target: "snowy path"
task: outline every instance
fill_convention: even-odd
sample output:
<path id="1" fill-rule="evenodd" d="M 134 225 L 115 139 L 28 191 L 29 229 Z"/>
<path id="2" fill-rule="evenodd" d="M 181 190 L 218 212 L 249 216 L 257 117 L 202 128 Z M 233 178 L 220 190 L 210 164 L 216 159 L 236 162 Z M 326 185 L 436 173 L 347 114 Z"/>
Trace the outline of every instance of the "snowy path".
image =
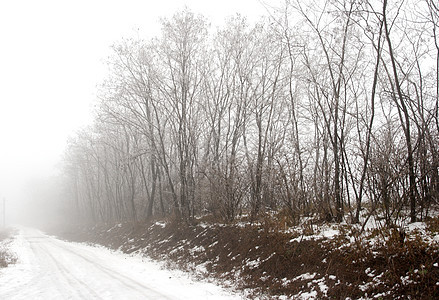
<path id="1" fill-rule="evenodd" d="M 89 246 L 82 244 L 65 242 L 46 235 L 37 230 L 31 229 L 21 229 L 10 249 L 17 253 L 18 261 L 16 265 L 0 270 L 0 299 L 241 299 L 237 296 L 229 294 L 213 284 L 191 281 L 184 273 L 164 270 L 155 263 L 140 257 L 133 257 L 120 253 L 116 253 L 103 248 Z"/>

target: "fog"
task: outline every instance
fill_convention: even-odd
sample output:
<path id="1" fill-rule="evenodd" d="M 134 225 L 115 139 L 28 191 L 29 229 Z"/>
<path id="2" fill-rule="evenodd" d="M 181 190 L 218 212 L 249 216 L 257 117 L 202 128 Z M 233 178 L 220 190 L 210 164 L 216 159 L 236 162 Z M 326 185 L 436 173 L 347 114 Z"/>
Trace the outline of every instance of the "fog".
<path id="1" fill-rule="evenodd" d="M 37 224 L 62 222 L 63 215 L 58 213 L 63 209 L 57 205 L 64 192 L 61 188 L 62 175 L 59 167 L 68 137 L 80 128 L 89 124 L 96 95 L 96 86 L 105 78 L 106 68 L 104 61 L 110 52 L 110 46 L 122 38 L 136 35 L 147 38 L 156 34 L 160 27 L 159 18 L 169 16 L 186 6 L 196 13 L 201 13 L 212 22 L 212 26 L 219 26 L 227 16 L 239 13 L 248 17 L 251 22 L 267 12 L 259 0 L 235 1 L 160 1 L 156 3 L 138 0 L 120 1 L 78 1 L 22 0 L 18 1 L 2 1 L 0 5 L 0 34 L 1 38 L 0 61 L 0 197 L 6 201 L 6 220 L 8 224 L 16 223 Z"/>

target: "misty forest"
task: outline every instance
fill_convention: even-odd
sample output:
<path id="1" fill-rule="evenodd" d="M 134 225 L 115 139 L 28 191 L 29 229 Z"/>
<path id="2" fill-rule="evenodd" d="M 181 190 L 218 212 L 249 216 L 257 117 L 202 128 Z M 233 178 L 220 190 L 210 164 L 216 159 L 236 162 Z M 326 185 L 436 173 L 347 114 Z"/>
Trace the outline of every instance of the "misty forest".
<path id="1" fill-rule="evenodd" d="M 308 4 L 289 0 L 283 9 L 273 10 L 270 16 L 253 25 L 247 23 L 245 17 L 237 15 L 228 19 L 223 27 L 211 29 L 207 19 L 188 10 L 180 11 L 171 18 L 162 20 L 161 34 L 150 40 L 128 38 L 114 44 L 112 56 L 108 58 L 109 75 L 99 88 L 99 100 L 96 104 L 94 124 L 78 132 L 69 142 L 65 155 L 65 181 L 69 197 L 64 200 L 76 221 L 97 223 L 104 222 L 146 220 L 157 217 L 172 216 L 186 221 L 209 214 L 228 223 L 245 214 L 254 222 L 262 214 L 283 213 L 290 224 L 298 224 L 303 217 L 316 216 L 329 222 L 358 223 L 361 215 L 380 215 L 389 226 L 402 219 L 412 222 L 425 219 L 439 199 L 439 163 L 438 68 L 439 64 L 438 9 L 436 1 L 408 1 L 389 4 L 370 1 L 321 1 Z"/>
<path id="2" fill-rule="evenodd" d="M 17 285 L 20 269 L 3 278 L 0 270 L 0 298 L 8 299 L 16 294 L 37 295 L 41 290 L 60 292 L 47 284 L 53 281 L 72 289 L 59 293 L 60 299 L 70 294 L 74 299 L 96 299 L 103 295 L 109 299 L 206 299 L 212 295 L 231 299 L 439 299 L 439 5 L 436 0 L 316 0 L 310 1 L 288 0 L 275 7 L 260 1 L 266 10 L 265 16 L 253 23 L 240 13 L 228 17 L 219 26 L 211 26 L 209 18 L 185 8 L 159 20 L 162 29 L 154 36 L 146 38 L 137 32 L 114 43 L 105 62 L 106 72 L 97 87 L 92 122 L 69 136 L 54 185 L 55 195 L 41 208 L 63 220 L 50 233 L 70 242 L 62 241 L 32 229 L 20 229 L 10 246 L 38 254 L 38 259 L 28 261 L 29 270 L 41 270 L 38 264 L 59 266 L 57 271 L 48 269 L 36 277 L 49 278 L 32 285 Z M 183 270 L 210 286 L 188 283 L 167 269 Z M 144 257 L 162 263 L 161 267 L 146 265 Z M 0 268 L 2 260 L 2 240 L 9 241 L 0 233 Z M 99 244 L 103 249 L 74 241 Z M 2 261 L 16 262 L 13 257 Z"/>

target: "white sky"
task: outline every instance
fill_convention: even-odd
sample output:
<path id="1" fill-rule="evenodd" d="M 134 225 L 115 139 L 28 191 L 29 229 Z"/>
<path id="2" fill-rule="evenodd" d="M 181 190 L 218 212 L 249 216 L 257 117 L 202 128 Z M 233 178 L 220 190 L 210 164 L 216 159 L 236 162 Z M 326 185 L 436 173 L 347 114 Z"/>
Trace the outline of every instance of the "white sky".
<path id="1" fill-rule="evenodd" d="M 35 178 L 48 176 L 53 171 L 63 152 L 67 137 L 75 132 L 75 130 L 91 121 L 90 113 L 95 96 L 96 86 L 105 77 L 105 66 L 103 62 L 109 54 L 109 46 L 123 37 L 130 36 L 138 29 L 142 36 L 156 35 L 160 29 L 159 18 L 169 16 L 186 6 L 194 12 L 203 14 L 215 26 L 221 24 L 225 17 L 238 12 L 254 21 L 267 12 L 259 0 L 224 0 L 220 1 L 160 0 L 155 1 L 129 0 L 110 1 L 100 0 L 0 0 L 0 197 L 13 198 L 26 182 Z"/>

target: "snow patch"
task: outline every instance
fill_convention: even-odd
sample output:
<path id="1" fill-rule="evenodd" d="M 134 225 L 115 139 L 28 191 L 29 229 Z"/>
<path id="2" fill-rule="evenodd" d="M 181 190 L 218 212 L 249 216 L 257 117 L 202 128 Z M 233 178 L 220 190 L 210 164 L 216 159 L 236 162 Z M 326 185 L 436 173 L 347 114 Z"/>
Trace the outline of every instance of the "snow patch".
<path id="1" fill-rule="evenodd" d="M 166 227 L 166 223 L 162 222 L 155 222 L 155 225 L 161 227 L 161 228 L 165 228 Z"/>
<path id="2" fill-rule="evenodd" d="M 259 257 L 257 260 L 251 260 L 246 262 L 246 266 L 250 268 L 250 269 L 254 269 L 258 267 L 259 267 L 259 266 L 261 262 Z"/>
<path id="3" fill-rule="evenodd" d="M 189 251 L 191 254 L 192 255 L 196 254 L 197 253 L 204 252 L 205 250 L 206 249 L 202 246 L 197 246 L 191 249 L 189 249 Z"/>

